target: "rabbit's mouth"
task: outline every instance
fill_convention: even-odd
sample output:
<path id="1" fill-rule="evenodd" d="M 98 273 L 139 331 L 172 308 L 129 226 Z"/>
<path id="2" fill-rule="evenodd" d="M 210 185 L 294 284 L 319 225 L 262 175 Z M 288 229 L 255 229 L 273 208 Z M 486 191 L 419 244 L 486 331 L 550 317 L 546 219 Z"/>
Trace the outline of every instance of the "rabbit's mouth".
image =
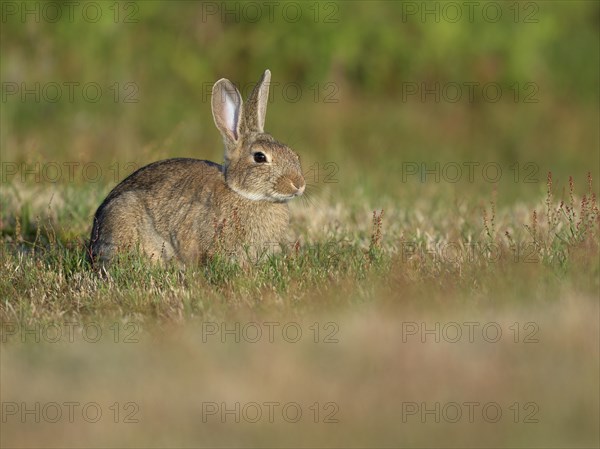
<path id="1" fill-rule="evenodd" d="M 283 194 L 276 192 L 272 192 L 268 195 L 261 193 L 256 193 L 244 191 L 235 191 L 239 194 L 245 198 L 252 201 L 262 201 L 276 203 L 286 203 L 293 199 L 302 194 L 303 193 Z"/>
<path id="2" fill-rule="evenodd" d="M 306 186 L 304 179 L 300 178 L 292 180 L 286 177 L 281 177 L 273 186 L 266 191 L 254 191 L 242 188 L 234 183 L 229 183 L 229 187 L 239 195 L 251 201 L 263 201 L 279 203 L 285 203 L 303 194 L 305 190 Z"/>
<path id="3" fill-rule="evenodd" d="M 290 194 L 285 194 L 274 191 L 267 195 L 261 195 L 260 200 L 269 202 L 278 203 L 286 203 L 299 196 L 303 193 L 297 192 Z"/>
<path id="4" fill-rule="evenodd" d="M 274 187 L 273 195 L 277 198 L 283 200 L 288 201 L 294 198 L 303 194 L 306 186 L 305 182 L 303 178 L 298 176 L 290 177 L 285 176 L 279 178 L 276 183 Z"/>
<path id="5" fill-rule="evenodd" d="M 260 192 L 253 192 L 237 188 L 234 186 L 230 186 L 231 189 L 239 195 L 248 200 L 253 201 L 261 201 L 277 203 L 284 203 L 289 201 L 300 194 L 283 194 L 273 191 L 268 193 Z"/>
<path id="6" fill-rule="evenodd" d="M 298 189 L 296 193 L 291 194 L 287 194 L 273 193 L 272 197 L 272 201 L 275 202 L 286 203 L 291 200 L 301 195 L 302 195 L 303 191 L 304 191 L 304 187 L 301 188 L 303 189 Z"/>

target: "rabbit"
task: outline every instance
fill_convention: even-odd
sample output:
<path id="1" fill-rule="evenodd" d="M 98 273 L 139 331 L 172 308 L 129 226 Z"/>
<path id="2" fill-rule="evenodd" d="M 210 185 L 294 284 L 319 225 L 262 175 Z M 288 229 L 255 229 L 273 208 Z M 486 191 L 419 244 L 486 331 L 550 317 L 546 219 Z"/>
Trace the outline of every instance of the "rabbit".
<path id="1" fill-rule="evenodd" d="M 285 235 L 289 220 L 288 201 L 303 194 L 306 184 L 298 154 L 264 131 L 271 73 L 266 69 L 244 105 L 239 91 L 229 79 L 220 79 L 213 85 L 211 103 L 214 122 L 222 136 L 225 148 L 223 165 L 209 161 L 187 158 L 173 158 L 152 163 L 139 169 L 125 179 L 110 192 L 95 213 L 88 252 L 93 265 L 99 262 L 103 266 L 113 260 L 117 253 L 136 249 L 158 263 L 202 264 L 218 253 L 223 253 L 238 261 L 250 249 L 256 255 L 275 248 Z"/>

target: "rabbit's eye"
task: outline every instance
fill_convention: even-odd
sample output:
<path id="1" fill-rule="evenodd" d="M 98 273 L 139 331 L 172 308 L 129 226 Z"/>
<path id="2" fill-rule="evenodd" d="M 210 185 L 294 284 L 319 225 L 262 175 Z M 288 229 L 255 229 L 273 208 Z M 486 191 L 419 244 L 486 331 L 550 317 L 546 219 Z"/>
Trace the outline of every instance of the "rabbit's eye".
<path id="1" fill-rule="evenodd" d="M 265 154 L 261 152 L 257 152 L 253 154 L 254 158 L 254 161 L 257 163 L 263 163 L 267 162 L 267 158 Z"/>

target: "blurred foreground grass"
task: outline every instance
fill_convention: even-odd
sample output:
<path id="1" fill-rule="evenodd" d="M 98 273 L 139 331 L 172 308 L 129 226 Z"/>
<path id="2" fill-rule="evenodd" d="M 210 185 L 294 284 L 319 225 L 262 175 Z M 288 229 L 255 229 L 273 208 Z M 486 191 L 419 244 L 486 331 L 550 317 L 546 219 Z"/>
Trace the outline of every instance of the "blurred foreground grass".
<path id="1" fill-rule="evenodd" d="M 308 318 L 269 318 L 280 325 L 271 344 L 265 334 L 259 342 L 235 341 L 231 334 L 223 344 L 220 333 L 206 337 L 199 326 L 167 326 L 159 333 L 133 333 L 135 343 L 114 343 L 112 330 L 101 343 L 88 343 L 76 336 L 77 343 L 4 345 L 2 359 L 3 401 L 29 404 L 72 401 L 78 403 L 72 424 L 64 416 L 57 424 L 43 420 L 37 425 L 32 416 L 23 424 L 18 416 L 9 416 L 2 430 L 3 447 L 375 447 L 593 447 L 597 444 L 598 400 L 597 374 L 598 326 L 589 318 L 598 314 L 597 298 L 559 290 L 551 300 L 483 311 L 450 294 L 441 299 L 454 304 L 418 311 L 401 297 L 388 298 L 385 305 L 363 304 L 333 315 L 322 311 Z M 499 342 L 484 342 L 479 325 L 472 344 L 465 335 L 459 343 L 436 342 L 431 334 L 423 344 L 419 333 L 405 338 L 400 323 L 426 323 L 432 330 L 435 323 L 464 322 L 497 323 L 505 333 Z M 316 321 L 321 328 L 332 321 L 339 327 L 334 343 L 314 343 L 312 330 Z M 533 320 L 540 327 L 531 343 L 515 342 L 510 327 L 525 325 Z M 281 328 L 295 322 L 305 333 L 301 341 L 293 344 L 282 339 Z M 243 326 L 266 318 L 260 311 L 238 321 Z M 88 415 L 82 415 L 82 407 L 93 402 Z M 419 407 L 414 415 L 407 412 L 409 404 Z M 274 411 L 271 422 L 268 413 L 269 401 Z M 104 414 L 93 423 L 97 408 Z M 296 404 L 284 414 L 283 405 Z M 258 403 L 262 414 L 256 423 L 257 407 Z M 491 301 L 497 299 L 493 292 L 485 298 Z M 467 402 L 475 412 L 469 417 Z M 115 423 L 115 402 L 119 413 Z M 239 409 L 236 423 L 236 402 Z"/>

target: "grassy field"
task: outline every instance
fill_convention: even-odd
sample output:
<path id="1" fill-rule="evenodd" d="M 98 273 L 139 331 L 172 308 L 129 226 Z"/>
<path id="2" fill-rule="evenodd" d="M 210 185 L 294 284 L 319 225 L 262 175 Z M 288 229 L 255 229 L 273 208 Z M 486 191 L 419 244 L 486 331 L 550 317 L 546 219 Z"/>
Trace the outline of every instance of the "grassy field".
<path id="1" fill-rule="evenodd" d="M 169 7 L 161 2 L 122 3 L 117 12 L 102 4 L 103 19 L 96 23 L 83 20 L 22 20 L 3 9 L 1 67 L 2 80 L 0 218 L 0 447 L 17 447 L 599 447 L 600 263 L 598 57 L 598 6 L 592 3 L 530 2 L 519 18 L 536 11 L 538 22 L 514 22 L 507 3 L 500 24 L 476 18 L 472 23 L 428 22 L 387 1 L 373 8 L 363 2 L 319 3 L 320 21 L 308 20 L 317 10 L 307 8 L 300 23 L 224 19 L 192 1 Z M 102 277 L 90 268 L 85 255 L 94 212 L 109 191 L 133 169 L 167 157 L 191 157 L 222 161 L 222 146 L 211 116 L 206 87 L 224 75 L 243 87 L 268 67 L 283 88 L 274 86 L 265 129 L 300 153 L 308 187 L 306 195 L 292 202 L 289 235 L 278 253 L 244 265 L 216 258 L 206 266 L 158 267 L 135 255 L 126 255 Z M 105 90 L 99 102 L 63 94 L 58 102 L 47 101 L 52 83 L 99 83 Z M 503 95 L 493 102 L 481 88 L 455 102 L 449 89 L 422 96 L 437 81 L 443 86 L 496 83 Z M 118 93 L 138 100 L 131 103 L 112 97 Z M 290 82 L 304 94 L 295 101 Z M 122 22 L 133 10 L 138 23 Z M 338 22 L 324 22 L 324 14 L 334 14 Z M 23 85 L 35 93 L 23 96 Z"/>

